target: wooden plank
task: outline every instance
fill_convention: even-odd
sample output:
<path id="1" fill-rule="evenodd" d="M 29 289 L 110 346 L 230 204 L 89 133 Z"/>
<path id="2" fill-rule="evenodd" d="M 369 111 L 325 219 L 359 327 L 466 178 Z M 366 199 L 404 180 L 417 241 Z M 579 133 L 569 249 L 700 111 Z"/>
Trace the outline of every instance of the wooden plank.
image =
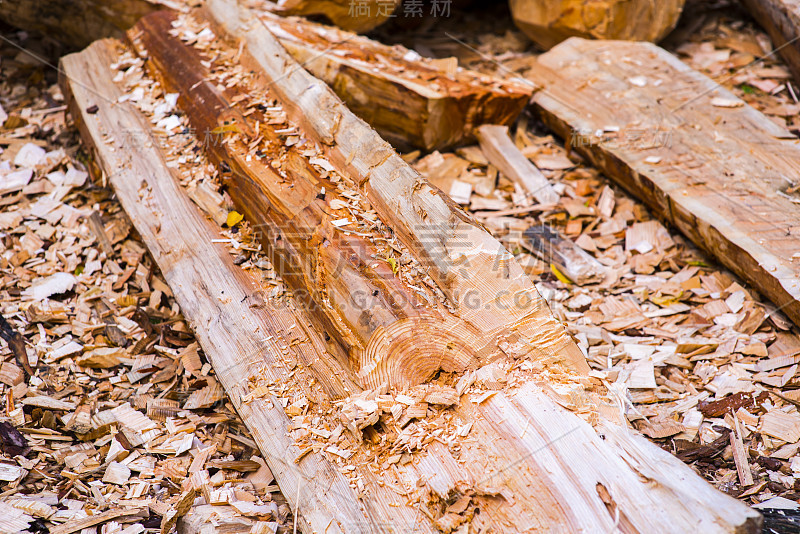
<path id="1" fill-rule="evenodd" d="M 800 263 L 797 258 L 797 241 L 800 235 L 800 196 L 796 191 L 800 174 L 800 147 L 798 139 L 703 75 L 695 72 L 665 50 L 648 43 L 606 42 L 589 41 L 575 38 L 567 41 L 541 56 L 530 72 L 533 79 L 547 87 L 534 96 L 534 106 L 543 119 L 566 142 L 667 221 L 778 305 L 796 324 L 800 324 Z"/>
<path id="2" fill-rule="evenodd" d="M 559 196 L 539 169 L 525 157 L 514 144 L 508 134 L 508 126 L 487 124 L 477 128 L 477 135 L 481 148 L 489 161 L 494 166 L 514 183 L 520 186 L 527 196 L 536 200 L 541 204 L 554 204 L 558 202 Z"/>
<path id="3" fill-rule="evenodd" d="M 797 82 L 800 83 L 800 3 L 796 0 L 740 0 L 760 25 L 765 29 L 772 39 L 773 47 L 787 64 Z"/>
<path id="4" fill-rule="evenodd" d="M 258 16 L 281 43 L 304 68 L 327 83 L 354 113 L 378 131 L 382 137 L 401 150 L 417 147 L 428 151 L 457 146 L 473 139 L 473 129 L 482 124 L 511 124 L 528 103 L 534 84 L 503 80 L 459 67 L 455 60 L 431 60 L 399 45 L 389 47 L 373 40 L 331 27 L 309 22 L 299 18 L 282 18 L 269 13 L 263 13 Z"/>
<path id="5" fill-rule="evenodd" d="M 233 263 L 227 250 L 212 241 L 220 237 L 219 232 L 190 201 L 168 169 L 147 122 L 130 103 L 118 103 L 121 92 L 113 82 L 110 66 L 119 54 L 119 44 L 107 40 L 96 42 L 83 52 L 62 58 L 62 86 L 69 99 L 71 112 L 126 211 L 155 259 L 224 387 L 230 400 L 248 426 L 276 479 L 283 488 L 298 516 L 298 526 L 302 532 L 353 532 L 346 525 L 370 524 L 348 480 L 320 454 L 311 451 L 300 465 L 289 460 L 300 453 L 289 432 L 290 421 L 279 402 L 267 391 L 264 396 L 245 401 L 249 389 L 248 380 L 256 375 L 276 381 L 281 373 L 289 373 L 282 356 L 284 352 L 313 369 L 320 364 L 317 351 L 324 345 L 311 330 L 309 343 L 293 343 L 287 332 L 294 325 L 305 325 L 308 321 L 295 315 L 290 308 L 272 305 L 260 295 L 254 281 Z M 402 509 L 396 510 L 386 505 L 378 487 L 372 506 L 381 509 L 379 515 L 400 524 L 410 521 Z M 321 369 L 314 375 L 321 381 L 338 380 L 341 370 Z M 124 137 L 125 132 L 136 132 L 138 143 L 129 143 Z"/>

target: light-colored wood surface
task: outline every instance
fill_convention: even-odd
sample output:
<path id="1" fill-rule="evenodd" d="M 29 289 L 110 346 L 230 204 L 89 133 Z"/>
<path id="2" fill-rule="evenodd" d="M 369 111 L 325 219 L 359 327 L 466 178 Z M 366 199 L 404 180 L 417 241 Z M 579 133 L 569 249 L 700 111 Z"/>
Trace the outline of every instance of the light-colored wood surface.
<path id="1" fill-rule="evenodd" d="M 740 0 L 746 7 L 759 24 L 766 30 L 772 39 L 773 45 L 792 72 L 796 81 L 800 82 L 800 1 L 796 0 Z"/>
<path id="2" fill-rule="evenodd" d="M 354 449 L 357 460 L 345 471 L 357 473 L 365 488 L 359 493 L 332 463 L 333 453 L 311 452 L 295 463 L 299 450 L 289 432 L 289 420 L 279 401 L 270 395 L 245 402 L 249 381 L 255 374 L 272 381 L 291 370 L 278 353 L 288 339 L 268 339 L 282 334 L 286 324 L 303 319 L 283 315 L 267 301 L 247 304 L 259 294 L 251 279 L 233 265 L 226 250 L 211 241 L 220 235 L 183 194 L 160 152 L 147 124 L 130 102 L 119 103 L 120 92 L 111 80 L 110 65 L 116 55 L 113 42 L 101 41 L 82 53 L 63 59 L 65 93 L 70 95 L 70 107 L 97 159 L 163 273 L 233 403 L 252 432 L 298 518 L 298 528 L 304 532 L 375 532 L 379 527 L 422 532 L 447 531 L 468 523 L 474 528 L 514 534 L 531 528 L 551 532 L 608 532 L 623 523 L 628 532 L 684 532 L 699 525 L 706 532 L 756 532 L 759 514 L 710 487 L 676 458 L 611 420 L 610 406 L 582 385 L 587 379 L 533 358 L 519 364 L 568 388 L 566 394 L 517 373 L 514 388 L 464 395 L 453 408 L 452 417 L 467 424 L 456 455 L 453 443 L 432 439 L 406 462 L 382 466 L 366 444 Z M 446 513 L 449 504 L 465 497 L 467 511 Z M 314 366 L 307 355 L 294 354 L 290 359 Z M 136 143 L 126 142 L 125 132 L 137 132 Z M 548 346 L 546 330 L 539 341 Z M 490 380 L 504 380 L 501 371 Z M 96 104 L 96 114 L 85 111 Z M 292 387 L 304 387 L 297 379 Z"/>
<path id="3" fill-rule="evenodd" d="M 539 204 L 554 204 L 558 202 L 559 196 L 542 173 L 516 146 L 509 136 L 507 126 L 486 124 L 477 129 L 477 136 L 482 150 L 491 164 L 522 189 L 530 202 L 534 198 Z M 554 230 L 544 227 L 534 227 L 527 230 L 525 234 L 527 247 L 548 264 L 553 265 L 572 281 L 580 285 L 602 281 L 605 270 L 599 262 L 572 242 L 562 237 Z"/>
<path id="4" fill-rule="evenodd" d="M 545 122 L 571 146 L 675 227 L 774 302 L 794 322 L 800 325 L 800 263 L 797 256 L 800 233 L 800 195 L 795 191 L 800 173 L 800 140 L 708 78 L 689 68 L 672 55 L 653 44 L 591 41 L 574 38 L 567 41 L 540 57 L 529 76 L 546 87 L 534 96 L 534 106 Z"/>
<path id="5" fill-rule="evenodd" d="M 524 234 L 525 240 L 522 245 L 527 248 L 546 263 L 556 268 L 572 282 L 581 285 L 602 282 L 606 271 L 605 267 L 593 256 L 586 252 L 569 239 L 560 235 L 556 230 L 544 225 L 529 227 Z"/>
<path id="6" fill-rule="evenodd" d="M 509 0 L 512 16 L 516 25 L 530 38 L 542 47 L 548 49 L 566 39 L 575 36 L 598 39 L 615 39 L 659 41 L 675 27 L 686 0 L 591 0 Z"/>
<path id="7" fill-rule="evenodd" d="M 211 70 L 233 70 L 235 66 L 197 50 L 170 34 L 175 15 L 160 11 L 142 19 L 130 33 L 143 55 L 150 58 L 154 71 L 170 91 L 181 93 L 180 103 L 200 140 L 208 132 L 234 126 L 244 134 L 207 146 L 207 155 L 220 167 L 232 170 L 224 175 L 227 187 L 239 210 L 261 231 L 261 241 L 281 276 L 296 295 L 308 296 L 297 303 L 308 311 L 318 330 L 327 332 L 334 340 L 327 347 L 332 354 L 342 355 L 338 360 L 346 376 L 363 370 L 361 378 L 366 387 L 379 387 L 383 382 L 404 387 L 427 381 L 440 369 L 462 372 L 484 363 L 477 355 L 480 340 L 467 326 L 443 306 L 420 298 L 409 283 L 402 281 L 389 262 L 380 260 L 386 248 L 383 234 L 358 225 L 357 211 L 329 177 L 323 177 L 313 164 L 322 154 L 307 147 L 286 147 L 279 132 L 293 129 L 291 124 L 275 124 L 251 106 L 250 94 L 262 94 L 243 80 L 220 91 L 211 80 Z M 359 362 L 390 359 L 400 366 L 377 378 Z M 404 362 L 416 360 L 422 351 L 431 365 L 405 366 Z M 237 50 L 219 45 L 217 50 L 233 57 Z M 252 158 L 255 141 L 264 158 Z M 243 132 L 255 132 L 257 127 L 262 142 Z M 347 220 L 348 224 L 337 228 L 332 221 Z M 344 176 L 348 184 L 355 188 L 353 177 Z M 398 324 L 412 327 L 398 330 Z M 350 382 L 348 391 L 357 391 Z M 397 267 L 400 260 L 392 257 Z M 324 189 L 324 198 L 317 194 Z"/>
<path id="8" fill-rule="evenodd" d="M 476 134 L 480 143 L 481 148 L 489 161 L 494 166 L 514 183 L 520 186 L 529 199 L 534 199 L 541 204 L 555 204 L 559 198 L 552 186 L 538 168 L 525 157 L 514 144 L 508 134 L 508 126 L 488 124 L 479 127 Z"/>
<path id="9" fill-rule="evenodd" d="M 546 303 L 513 256 L 475 221 L 415 171 L 372 129 L 348 109 L 329 87 L 298 66 L 267 28 L 250 13 L 229 1 L 215 0 L 206 6 L 229 35 L 244 41 L 246 52 L 241 59 L 253 69 L 260 69 L 269 83 L 269 88 L 280 100 L 289 114 L 314 141 L 318 142 L 334 166 L 355 178 L 372 206 L 403 243 L 420 262 L 447 297 L 457 315 L 467 323 L 476 338 L 485 340 L 478 349 L 486 361 L 502 344 L 504 353 L 521 357 L 528 354 L 537 359 L 565 363 L 582 373 L 589 372 L 584 357 L 549 310 Z M 372 336 L 377 346 L 414 328 L 414 322 L 398 323 L 382 337 Z M 385 361 L 375 361 L 368 346 L 364 365 L 379 372 Z"/>
<path id="10" fill-rule="evenodd" d="M 416 461 L 401 467 L 394 481 L 421 480 L 428 517 L 441 521 L 445 517 L 431 505 L 467 492 L 483 511 L 471 519 L 472 525 L 515 533 L 531 527 L 552 531 L 603 531 L 613 529 L 622 516 L 630 532 L 667 531 L 681 532 L 700 524 L 715 532 L 754 532 L 760 523 L 758 514 L 710 487 L 677 459 L 616 423 L 599 398 L 573 404 L 546 386 L 523 380 L 518 387 L 454 405 L 454 416 L 473 425 L 456 460 L 442 443 L 432 442 Z M 498 275 L 479 261 L 469 266 L 490 278 L 477 281 L 462 270 L 458 261 L 463 255 L 474 261 L 495 248 L 496 242 L 403 163 L 378 135 L 357 118 L 324 85 L 299 68 L 264 27 L 228 2 L 212 0 L 208 9 L 231 35 L 245 42 L 244 64 L 263 71 L 281 102 L 309 136 L 321 144 L 336 167 L 359 179 L 373 207 L 403 240 L 418 261 L 425 261 L 443 291 L 455 297 L 464 288 L 474 289 L 480 297 L 497 296 L 500 289 L 529 292 L 533 287 L 514 271 L 520 267 L 510 262 Z M 574 348 L 572 341 L 564 338 L 546 307 L 513 308 L 500 315 L 496 299 L 481 300 L 495 304 L 479 310 L 471 309 L 467 303 L 451 297 L 457 313 L 488 334 L 511 328 L 521 338 L 540 347 L 519 355 L 511 345 L 503 344 L 505 355 L 529 360 L 535 367 L 554 355 L 556 360 L 577 361 L 558 353 Z M 446 243 L 454 229 L 465 228 L 468 240 L 460 255 L 445 254 L 422 239 L 417 229 L 433 223 L 435 240 Z M 574 413 L 584 406 L 603 433 L 604 439 Z M 566 371 L 562 384 L 581 390 L 579 375 Z M 546 364 L 553 373 L 559 368 L 554 362 Z M 550 393 L 564 405 L 557 406 Z"/>
<path id="11" fill-rule="evenodd" d="M 260 18 L 281 43 L 304 68 L 328 84 L 353 112 L 378 131 L 383 138 L 402 151 L 414 147 L 430 151 L 456 146 L 473 139 L 473 129 L 482 124 L 511 124 L 528 102 L 533 90 L 533 84 L 505 81 L 458 67 L 454 57 L 447 60 L 431 60 L 399 45 L 387 46 L 370 39 L 331 27 L 312 23 L 300 18 L 283 18 L 264 12 Z"/>
<path id="12" fill-rule="evenodd" d="M 292 461 L 300 452 L 288 432 L 290 420 L 278 402 L 270 395 L 247 402 L 241 400 L 249 392 L 248 380 L 259 373 L 274 373 L 273 379 L 286 370 L 279 346 L 289 345 L 288 329 L 299 320 L 289 309 L 272 306 L 258 294 L 259 289 L 244 271 L 235 266 L 223 245 L 212 243 L 220 234 L 189 200 L 168 169 L 147 123 L 130 103 L 117 103 L 122 92 L 112 83 L 110 66 L 118 54 L 114 40 L 97 41 L 83 52 L 62 58 L 62 85 L 70 100 L 70 109 L 98 163 L 106 174 L 119 199 L 161 270 L 232 402 L 253 435 L 269 466 L 298 516 L 298 524 L 302 532 L 355 532 L 348 525 L 365 525 L 365 512 L 345 477 L 320 454 L 312 452 L 300 464 Z M 296 361 L 310 363 L 315 359 L 314 343 L 294 343 L 290 348 Z M 400 508 L 396 513 L 391 508 L 382 510 L 382 516 L 400 522 L 409 520 Z M 95 104 L 99 110 L 91 115 L 86 110 Z M 130 131 L 135 143 L 124 136 Z"/>
<path id="13" fill-rule="evenodd" d="M 50 532 L 57 534 L 70 534 L 91 528 L 102 523 L 126 516 L 132 516 L 145 517 L 146 511 L 140 508 L 122 509 L 117 508 L 80 519 L 70 521 L 50 529 Z"/>

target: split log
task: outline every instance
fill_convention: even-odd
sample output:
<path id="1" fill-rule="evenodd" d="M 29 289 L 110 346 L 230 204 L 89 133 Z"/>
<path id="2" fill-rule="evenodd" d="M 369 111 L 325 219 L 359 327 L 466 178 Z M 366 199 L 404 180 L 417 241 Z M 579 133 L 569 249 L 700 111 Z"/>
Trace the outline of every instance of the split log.
<path id="1" fill-rule="evenodd" d="M 796 79 L 800 84 L 800 4 L 792 0 L 742 0 L 742 2 L 756 20 L 767 32 L 772 40 L 773 46 L 784 60 Z"/>
<path id="2" fill-rule="evenodd" d="M 232 59 L 236 48 L 216 48 L 224 54 L 204 54 L 183 42 L 171 32 L 176 15 L 160 11 L 142 19 L 131 32 L 131 39 L 141 54 L 151 59 L 154 71 L 168 90 L 180 93 L 179 101 L 200 140 L 206 140 L 210 132 L 229 130 L 228 138 L 204 143 L 208 156 L 223 170 L 228 192 L 238 208 L 257 229 L 271 261 L 296 296 L 299 305 L 309 311 L 318 329 L 329 334 L 341 347 L 327 346 L 332 353 L 349 355 L 354 361 L 382 361 L 391 357 L 404 361 L 425 347 L 424 354 L 408 372 L 376 378 L 361 364 L 361 378 L 373 388 L 388 380 L 390 384 L 405 387 L 426 381 L 440 369 L 462 372 L 488 358 L 491 347 L 444 307 L 424 301 L 394 273 L 390 258 L 398 269 L 400 261 L 389 254 L 386 236 L 374 229 L 374 221 L 360 219 L 363 208 L 339 192 L 357 194 L 358 186 L 350 175 L 330 176 L 316 167 L 328 164 L 321 152 L 303 144 L 284 147 L 286 132 L 295 128 L 273 117 L 284 114 L 264 90 L 269 84 L 228 83 L 224 94 L 213 81 L 211 70 L 230 72 L 236 64 L 218 59 L 224 55 Z M 249 93 L 265 95 L 259 102 L 248 98 Z M 339 360 L 347 369 L 351 365 L 346 355 Z M 343 177 L 345 188 L 333 181 Z"/>
<path id="3" fill-rule="evenodd" d="M 575 36 L 598 39 L 613 39 L 658 41 L 666 36 L 676 25 L 686 0 L 596 0 L 588 2 L 584 0 L 509 0 L 514 23 L 532 40 L 546 50 L 566 39 Z"/>
<path id="4" fill-rule="evenodd" d="M 405 162 L 377 133 L 346 108 L 329 87 L 298 66 L 267 29 L 246 11 L 226 2 L 207 4 L 219 22 L 232 35 L 245 41 L 245 52 L 240 59 L 248 69 L 262 74 L 264 82 L 255 86 L 275 94 L 294 123 L 322 148 L 327 158 L 343 176 L 351 176 L 381 219 L 420 262 L 446 297 L 455 314 L 466 328 L 454 334 L 457 340 L 469 332 L 470 345 L 485 357 L 502 345 L 504 353 L 565 362 L 581 373 L 589 371 L 585 359 L 558 322 L 550 313 L 546 304 L 513 256 L 477 222 L 462 211 L 445 195 L 434 188 Z M 418 320 L 411 318 L 374 333 L 369 343 L 377 348 L 386 344 L 393 348 L 380 352 L 392 355 L 388 360 L 368 347 L 359 368 L 361 374 L 373 376 L 377 383 L 397 383 L 399 376 L 417 366 L 409 333 L 422 327 Z M 236 19 L 241 13 L 249 18 L 245 23 Z M 464 350 L 471 350 L 457 343 Z"/>
<path id="5" fill-rule="evenodd" d="M 458 67 L 456 59 L 431 60 L 399 45 L 390 47 L 364 37 L 297 18 L 284 18 L 263 12 L 259 17 L 282 44 L 304 68 L 327 83 L 354 113 L 376 129 L 381 136 L 402 151 L 414 147 L 432 151 L 459 145 L 473 139 L 473 129 L 483 124 L 512 124 L 530 99 L 534 84 L 503 80 Z"/>
<path id="6" fill-rule="evenodd" d="M 596 42 L 575 38 L 565 42 L 539 58 L 530 72 L 534 81 L 547 87 L 534 96 L 534 106 L 545 122 L 572 147 L 671 224 L 778 305 L 796 324 L 800 325 L 800 284 L 797 263 L 797 241 L 800 236 L 800 210 L 797 178 L 800 174 L 800 145 L 797 138 L 705 76 L 693 70 L 664 50 L 648 43 Z"/>
<path id="7" fill-rule="evenodd" d="M 286 494 L 294 509 L 302 502 L 303 511 L 298 520 L 302 532 L 323 531 L 332 524 L 359 524 L 364 521 L 363 513 L 346 478 L 320 453 L 310 452 L 300 465 L 290 459 L 301 452 L 289 435 L 290 420 L 272 393 L 251 402 L 244 402 L 250 378 L 261 373 L 276 375 L 287 372 L 282 355 L 286 346 L 290 356 L 315 370 L 319 380 L 331 383 L 343 375 L 341 369 L 324 369 L 318 356 L 324 343 L 314 331 L 306 328 L 307 321 L 291 309 L 274 305 L 262 297 L 254 281 L 233 263 L 227 250 L 212 241 L 221 235 L 189 200 L 169 170 L 148 123 L 130 103 L 118 103 L 121 92 L 112 81 L 111 65 L 119 54 L 119 45 L 109 40 L 96 42 L 83 52 L 62 58 L 62 84 L 72 115 L 122 204 L 172 289 L 184 315 L 190 323 L 233 404 L 256 440 L 281 487 L 292 489 Z M 290 331 L 295 324 L 303 329 L 310 343 L 294 343 Z M 384 511 L 384 516 L 407 522 L 402 515 Z M 130 143 L 124 132 L 134 132 L 139 142 Z M 344 383 L 332 388 L 341 392 L 347 387 Z"/>
<path id="8" fill-rule="evenodd" d="M 564 527 L 589 531 L 611 529 L 622 520 L 630 532 L 658 530 L 684 531 L 699 522 L 707 529 L 720 532 L 755 531 L 759 516 L 743 505 L 715 491 L 672 456 L 597 413 L 597 430 L 555 403 L 536 385 L 528 381 L 516 389 L 481 395 L 475 402 L 461 401 L 453 409 L 453 416 L 471 424 L 466 431 L 475 442 L 463 442 L 457 463 L 445 444 L 433 441 L 409 463 L 386 467 L 379 487 L 407 487 L 404 499 L 385 508 L 374 507 L 375 477 L 365 476 L 365 505 L 372 509 L 371 521 L 384 523 L 388 512 L 423 510 L 430 523 L 413 522 L 420 528 L 451 530 L 470 521 L 475 529 L 492 528 L 499 532 L 516 532 L 535 524 L 545 531 Z M 414 232 L 415 225 L 401 224 L 416 212 L 454 224 L 474 225 L 409 169 L 377 135 L 356 118 L 320 82 L 298 68 L 265 29 L 228 2 L 211 2 L 210 10 L 245 42 L 244 64 L 261 67 L 284 107 L 304 125 L 300 130 L 319 142 L 339 171 L 359 178 L 376 212 L 388 221 L 410 246 L 414 257 L 431 259 L 431 272 L 446 294 L 476 283 L 462 273 L 446 278 L 438 271 L 454 260 L 431 252 Z M 413 177 L 401 191 L 393 189 L 393 203 L 378 186 L 387 185 L 388 176 L 382 178 L 387 160 L 394 170 L 393 181 Z M 478 311 L 459 306 L 456 311 L 485 329 L 497 310 Z M 548 336 L 559 335 L 543 321 L 536 341 L 557 352 Z M 360 448 L 355 452 L 362 460 L 350 466 L 359 476 L 368 474 L 368 451 Z M 478 228 L 467 237 L 486 243 L 489 238 Z M 349 531 L 368 531 L 368 523 L 357 523 Z M 489 289 L 499 289 L 500 280 L 489 278 Z M 513 270 L 513 264 L 503 277 L 506 289 Z M 581 383 L 575 375 L 566 375 L 574 387 Z M 457 501 L 464 505 L 448 512 L 448 504 Z M 356 141 L 371 149 L 357 151 Z M 544 309 L 538 311 L 539 318 L 550 314 Z M 448 230 L 440 229 L 440 243 Z M 556 395 L 563 404 L 570 402 Z"/>
<path id="9" fill-rule="evenodd" d="M 94 40 L 105 37 L 123 37 L 125 31 L 144 15 L 166 7 L 180 9 L 183 5 L 176 0 L 83 0 L 15 0 L 0 2 L 0 19 L 13 26 L 29 31 L 35 31 L 54 38 L 77 49 L 87 46 Z"/>
<path id="10" fill-rule="evenodd" d="M 328 19 L 337 26 L 346 30 L 362 33 L 370 31 L 387 21 L 393 14 L 397 7 L 401 4 L 401 0 L 282 0 L 275 11 L 287 15 L 322 15 Z"/>

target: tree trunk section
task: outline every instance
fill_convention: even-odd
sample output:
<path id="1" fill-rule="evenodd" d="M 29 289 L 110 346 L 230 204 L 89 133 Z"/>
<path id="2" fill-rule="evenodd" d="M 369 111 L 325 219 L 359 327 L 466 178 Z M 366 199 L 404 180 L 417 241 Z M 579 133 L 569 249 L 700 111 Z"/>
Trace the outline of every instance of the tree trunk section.
<path id="1" fill-rule="evenodd" d="M 222 93 L 211 80 L 211 72 L 201 62 L 211 60 L 169 33 L 175 17 L 166 11 L 145 17 L 131 32 L 133 42 L 152 62 L 153 70 L 169 90 L 181 93 L 180 102 L 199 138 L 205 141 L 210 133 L 226 128 L 243 132 L 204 144 L 211 159 L 223 170 L 228 190 L 240 211 L 259 229 L 261 241 L 277 269 L 321 331 L 328 333 L 339 345 L 327 347 L 333 354 L 344 354 L 340 364 L 357 372 L 366 386 L 375 388 L 386 382 L 394 386 L 406 387 L 427 381 L 436 371 L 459 372 L 478 367 L 493 349 L 493 339 L 481 339 L 474 329 L 434 301 L 430 305 L 395 275 L 387 254 L 384 234 L 357 226 L 356 210 L 348 211 L 349 199 L 341 194 L 342 187 L 317 169 L 322 154 L 305 146 L 284 147 L 285 136 L 276 132 L 292 130 L 291 124 L 272 124 L 270 117 L 252 107 L 248 95 L 264 92 L 244 85 L 231 85 Z M 377 361 L 394 366 L 390 375 L 377 377 L 372 369 Z M 343 175 L 348 190 L 357 191 L 357 180 L 348 175 Z M 213 62 L 216 71 L 234 69 L 233 63 Z M 254 150 L 263 157 L 252 157 Z M 348 222 L 338 227 L 336 221 Z"/>

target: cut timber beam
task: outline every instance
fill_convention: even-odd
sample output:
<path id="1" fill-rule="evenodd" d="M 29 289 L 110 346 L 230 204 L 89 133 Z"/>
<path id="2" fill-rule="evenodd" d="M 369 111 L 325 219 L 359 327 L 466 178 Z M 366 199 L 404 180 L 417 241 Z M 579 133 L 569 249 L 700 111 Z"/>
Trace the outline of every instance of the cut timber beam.
<path id="1" fill-rule="evenodd" d="M 796 81 L 800 84 L 800 3 L 795 0 L 741 0 L 756 20 L 770 35 L 774 47 L 785 61 L 792 72 Z"/>
<path id="2" fill-rule="evenodd" d="M 377 130 L 383 138 L 402 150 L 414 147 L 430 151 L 443 149 L 465 143 L 473 138 L 473 128 L 488 123 L 506 125 L 513 122 L 528 102 L 533 90 L 533 84 L 506 81 L 458 67 L 455 58 L 447 60 L 430 60 L 399 45 L 390 47 L 364 37 L 297 18 L 283 18 L 264 12 L 259 17 L 281 43 L 304 68 L 327 83 L 353 112 Z"/>
<path id="3" fill-rule="evenodd" d="M 71 113 L 123 206 L 162 272 L 233 404 L 253 435 L 278 482 L 285 490 L 293 509 L 302 508 L 298 521 L 302 532 L 354 532 L 344 526 L 364 524 L 364 511 L 348 481 L 322 454 L 311 451 L 299 465 L 291 460 L 301 453 L 289 433 L 291 421 L 272 393 L 245 403 L 243 399 L 248 392 L 248 380 L 263 367 L 267 373 L 288 372 L 281 356 L 285 346 L 296 360 L 313 368 L 317 359 L 317 347 L 323 346 L 317 335 L 309 330 L 309 343 L 292 343 L 291 325 L 307 323 L 289 309 L 272 305 L 260 295 L 259 288 L 246 273 L 234 265 L 227 250 L 212 241 L 220 237 L 219 231 L 193 205 L 170 172 L 146 121 L 130 103 L 118 103 L 121 92 L 112 81 L 111 65 L 117 58 L 120 46 L 113 41 L 106 40 L 95 43 L 81 53 L 62 58 L 62 85 L 69 100 Z M 409 517 L 388 507 L 379 514 L 398 522 L 410 521 Z M 335 379 L 341 370 L 321 369 L 315 376 Z M 135 136 L 136 143 L 125 138 L 126 131 Z"/>
<path id="4" fill-rule="evenodd" d="M 345 353 L 341 364 L 349 368 L 348 356 L 356 362 L 392 361 L 401 366 L 387 375 L 374 373 L 368 366 L 357 363 L 364 386 L 376 388 L 384 382 L 406 388 L 426 381 L 438 371 L 462 372 L 490 359 L 496 349 L 496 339 L 482 337 L 443 306 L 436 305 L 436 295 L 431 295 L 432 304 L 421 298 L 393 272 L 389 258 L 399 265 L 384 233 L 376 230 L 376 220 L 364 219 L 361 203 L 351 201 L 359 188 L 350 175 L 329 175 L 317 166 L 331 166 L 320 151 L 307 142 L 285 147 L 286 132 L 302 133 L 283 119 L 284 113 L 261 84 L 230 81 L 223 93 L 211 72 L 234 72 L 236 48 L 217 43 L 213 51 L 203 52 L 172 35 L 175 14 L 160 11 L 142 19 L 130 33 L 137 50 L 152 61 L 149 65 L 168 91 L 180 93 L 179 102 L 200 140 L 205 140 L 210 132 L 228 130 L 227 138 L 204 144 L 210 159 L 220 167 L 230 194 L 239 209 L 258 230 L 272 263 L 319 328 L 339 343 L 339 347 L 328 346 L 330 352 Z M 259 101 L 247 97 L 251 94 L 263 95 Z"/>
<path id="5" fill-rule="evenodd" d="M 577 151 L 701 247 L 779 306 L 796 324 L 800 325 L 800 266 L 796 257 L 800 235 L 800 195 L 797 191 L 800 172 L 800 140 L 708 78 L 696 72 L 664 50 L 649 43 L 601 42 L 572 38 L 540 57 L 529 73 L 536 83 L 546 86 L 534 96 L 534 106 L 545 122 Z M 614 131 L 595 136 L 611 125 Z"/>

